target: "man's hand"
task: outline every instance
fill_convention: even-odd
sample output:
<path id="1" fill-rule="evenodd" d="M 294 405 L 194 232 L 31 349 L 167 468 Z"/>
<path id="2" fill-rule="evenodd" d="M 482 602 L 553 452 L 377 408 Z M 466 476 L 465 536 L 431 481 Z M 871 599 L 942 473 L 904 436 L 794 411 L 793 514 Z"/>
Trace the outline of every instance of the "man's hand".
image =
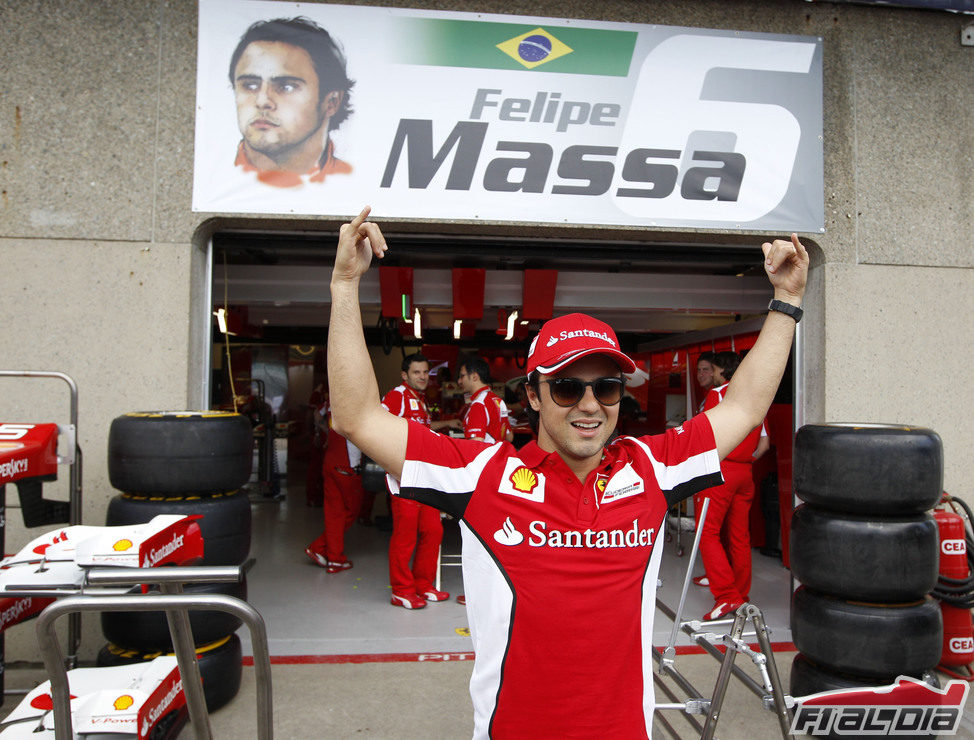
<path id="1" fill-rule="evenodd" d="M 371 210 L 371 206 L 367 206 L 352 221 L 341 226 L 332 280 L 357 280 L 368 270 L 373 254 L 380 259 L 383 258 L 388 247 L 378 225 L 366 220 Z"/>
<path id="2" fill-rule="evenodd" d="M 797 234 L 793 233 L 790 240 L 777 239 L 772 243 L 762 243 L 762 249 L 765 255 L 765 271 L 774 289 L 774 298 L 800 306 L 805 289 L 809 263 L 808 253 L 799 240 Z"/>

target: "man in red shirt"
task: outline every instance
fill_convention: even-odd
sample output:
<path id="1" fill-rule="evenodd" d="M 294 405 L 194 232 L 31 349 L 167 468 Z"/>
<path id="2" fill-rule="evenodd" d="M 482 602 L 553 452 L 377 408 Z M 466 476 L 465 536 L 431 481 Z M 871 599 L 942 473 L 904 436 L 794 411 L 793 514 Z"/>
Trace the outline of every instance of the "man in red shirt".
<path id="1" fill-rule="evenodd" d="M 463 420 L 464 435 L 468 439 L 478 439 L 492 444 L 501 441 L 512 441 L 513 437 L 508 420 L 508 410 L 503 400 L 491 391 L 489 385 L 491 381 L 489 366 L 481 357 L 474 356 L 466 359 L 459 365 L 458 386 L 471 398 Z"/>
<path id="2" fill-rule="evenodd" d="M 442 602 L 449 598 L 448 592 L 438 590 L 433 586 L 443 530 L 439 511 L 421 503 L 392 495 L 391 500 L 393 527 L 389 549 L 390 582 L 392 590 L 391 604 L 409 609 L 425 608 L 427 602 Z M 415 353 L 404 358 L 401 371 L 402 383 L 387 393 L 380 403 L 391 414 L 435 429 L 458 425 L 457 420 L 432 422 L 425 403 L 425 393 L 429 380 L 429 362 L 421 353 Z"/>
<path id="3" fill-rule="evenodd" d="M 695 513 L 701 510 L 705 499 L 711 499 L 699 546 L 706 575 L 693 580 L 700 585 L 708 585 L 715 600 L 714 607 L 705 615 L 704 619 L 716 619 L 732 612 L 748 601 L 752 574 L 750 536 L 750 510 L 755 491 L 752 473 L 752 462 L 769 450 L 770 443 L 764 421 L 751 430 L 742 442 L 721 461 L 723 484 L 694 496 Z M 715 384 L 704 399 L 704 411 L 714 408 L 723 400 L 732 378 L 740 364 L 740 357 L 734 351 L 715 353 L 712 360 Z"/>
<path id="4" fill-rule="evenodd" d="M 719 459 L 729 454 L 764 417 L 785 369 L 807 277 L 808 255 L 797 236 L 764 244 L 765 268 L 776 295 L 756 344 L 741 366 L 720 405 L 658 436 L 620 437 L 605 446 L 616 425 L 626 372 L 636 369 L 609 325 L 580 313 L 548 320 L 527 353 L 528 401 L 539 417 L 538 439 L 517 450 L 511 444 L 458 440 L 432 433 L 422 424 L 402 420 L 382 409 L 363 333 L 357 288 L 374 255 L 383 257 L 388 247 L 378 225 L 367 221 L 368 207 L 341 229 L 332 279 L 328 358 L 335 424 L 393 477 L 398 496 L 436 505 L 460 519 L 469 623 L 476 659 L 470 684 L 474 710 L 474 737 L 649 738 L 654 710 L 652 636 L 656 587 L 667 507 L 721 481 Z"/>
<path id="5" fill-rule="evenodd" d="M 344 537 L 360 510 L 364 489 L 357 468 L 361 460 L 361 451 L 335 431 L 331 422 L 331 414 L 327 398 L 316 412 L 316 422 L 325 438 L 322 464 L 324 531 L 304 550 L 309 558 L 332 574 L 352 568 L 352 562 L 346 556 L 344 550 Z"/>

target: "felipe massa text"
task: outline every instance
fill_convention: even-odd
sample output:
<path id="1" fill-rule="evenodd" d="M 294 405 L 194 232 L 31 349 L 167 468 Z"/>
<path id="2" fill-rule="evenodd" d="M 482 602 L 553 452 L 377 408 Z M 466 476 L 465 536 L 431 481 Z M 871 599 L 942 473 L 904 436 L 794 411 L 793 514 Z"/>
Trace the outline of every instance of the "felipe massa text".
<path id="1" fill-rule="evenodd" d="M 617 168 L 624 186 L 614 188 L 613 197 L 664 199 L 678 188 L 681 199 L 704 201 L 738 201 L 747 163 L 745 155 L 739 152 L 673 149 L 642 145 L 622 154 L 616 146 L 566 144 L 558 154 L 548 141 L 521 141 L 503 140 L 494 142 L 496 153 L 510 153 L 514 156 L 493 156 L 482 169 L 482 189 L 489 192 L 530 193 L 549 192 L 554 195 L 601 196 L 612 190 Z M 487 142 L 490 121 L 480 119 L 493 116 L 495 120 L 554 125 L 557 132 L 567 132 L 570 125 L 615 126 L 622 109 L 618 104 L 562 101 L 560 93 L 539 91 L 534 98 L 502 98 L 502 90 L 478 89 L 471 110 L 471 120 L 458 121 L 440 145 L 434 139 L 434 120 L 400 118 L 380 184 L 381 188 L 392 188 L 401 162 L 405 158 L 406 184 L 409 189 L 429 189 L 437 173 L 445 169 L 445 179 L 444 190 L 470 191 Z"/>
<path id="2" fill-rule="evenodd" d="M 477 89 L 470 115 L 470 120 L 482 120 L 491 113 L 496 114 L 497 119 L 503 121 L 538 123 L 554 123 L 557 118 L 556 131 L 565 132 L 570 125 L 616 126 L 621 112 L 621 105 L 614 103 L 590 103 L 582 101 L 561 101 L 561 93 L 538 91 L 533 100 L 528 98 L 500 98 L 503 92 L 499 89 Z"/>

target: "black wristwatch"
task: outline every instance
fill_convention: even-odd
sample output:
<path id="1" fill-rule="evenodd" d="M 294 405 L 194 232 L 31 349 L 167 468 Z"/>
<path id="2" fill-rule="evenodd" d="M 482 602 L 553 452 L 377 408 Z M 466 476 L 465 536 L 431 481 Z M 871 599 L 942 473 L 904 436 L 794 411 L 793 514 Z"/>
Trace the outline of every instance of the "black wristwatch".
<path id="1" fill-rule="evenodd" d="M 773 298 L 768 305 L 768 310 L 784 313 L 794 319 L 797 324 L 800 321 L 803 315 L 803 310 L 799 307 L 793 305 Z"/>

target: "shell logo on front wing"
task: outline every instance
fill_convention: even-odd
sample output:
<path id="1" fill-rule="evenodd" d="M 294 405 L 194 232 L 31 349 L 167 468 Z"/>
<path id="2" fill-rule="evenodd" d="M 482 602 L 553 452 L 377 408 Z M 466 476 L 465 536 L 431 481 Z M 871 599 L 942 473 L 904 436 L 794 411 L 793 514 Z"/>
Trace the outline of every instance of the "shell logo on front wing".
<path id="1" fill-rule="evenodd" d="M 119 711 L 124 711 L 132 707 L 134 703 L 134 700 L 132 696 L 125 694 L 117 697 L 113 703 L 114 708 Z"/>
<path id="2" fill-rule="evenodd" d="M 123 539 L 114 543 L 113 550 L 117 552 L 123 552 L 129 550 L 133 546 L 133 542 L 128 539 Z"/>

